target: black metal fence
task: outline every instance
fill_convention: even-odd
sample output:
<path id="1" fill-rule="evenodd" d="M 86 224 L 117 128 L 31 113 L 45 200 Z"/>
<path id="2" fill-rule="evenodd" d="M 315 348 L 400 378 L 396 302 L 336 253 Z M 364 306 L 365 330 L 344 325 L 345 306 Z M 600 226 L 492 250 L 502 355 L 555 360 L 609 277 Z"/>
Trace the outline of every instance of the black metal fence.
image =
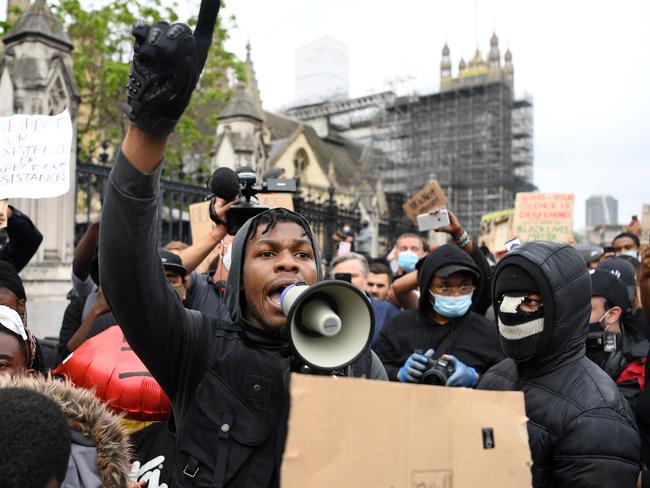
<path id="1" fill-rule="evenodd" d="M 198 183 L 162 178 L 159 206 L 158 233 L 160 243 L 175 240 L 191 243 L 191 234 L 189 214 L 189 205 L 203 201 L 209 192 L 205 186 Z M 76 180 L 76 210 L 75 233 L 76 242 L 82 236 L 88 225 L 100 214 L 106 186 L 111 167 L 105 165 L 86 162 L 82 163 L 78 162 Z"/>
<path id="2" fill-rule="evenodd" d="M 165 178 L 161 179 L 158 228 L 159 242 L 164 243 L 173 240 L 191 243 L 189 205 L 205 200 L 209 193 L 204 183 L 205 179 L 203 174 L 191 176 L 178 172 L 173 179 Z M 293 197 L 294 209 L 305 217 L 310 223 L 318 239 L 323 255 L 328 258 L 334 254 L 336 243 L 332 237 L 346 222 L 355 230 L 360 228 L 361 214 L 358 208 L 345 207 L 337 204 L 334 188 L 330 188 L 326 198 L 314 198 L 299 190 Z M 88 226 L 100 213 L 110 169 L 107 163 L 108 155 L 103 153 L 98 156 L 98 162 L 87 161 L 77 163 L 76 189 L 76 208 L 75 232 L 76 242 L 82 236 Z M 405 217 L 401 206 L 404 200 L 403 196 L 398 194 L 387 194 L 388 218 L 379 222 L 379 254 L 387 253 L 401 233 L 414 231 L 413 226 Z"/>

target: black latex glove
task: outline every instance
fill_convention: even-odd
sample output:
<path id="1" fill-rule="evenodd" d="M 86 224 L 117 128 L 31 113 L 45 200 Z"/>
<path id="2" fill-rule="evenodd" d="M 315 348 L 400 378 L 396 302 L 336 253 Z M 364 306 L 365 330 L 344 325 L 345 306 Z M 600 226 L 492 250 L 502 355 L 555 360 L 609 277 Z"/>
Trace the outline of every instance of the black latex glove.
<path id="1" fill-rule="evenodd" d="M 140 129 L 153 135 L 162 136 L 172 133 L 180 117 L 189 103 L 193 92 L 206 61 L 221 0 L 202 0 L 197 24 L 194 34 L 187 25 L 180 23 L 157 22 L 153 27 L 140 20 L 133 26 L 132 33 L 135 38 L 133 58 L 129 82 L 127 88 L 128 104 L 123 106 L 125 114 L 132 123 Z"/>

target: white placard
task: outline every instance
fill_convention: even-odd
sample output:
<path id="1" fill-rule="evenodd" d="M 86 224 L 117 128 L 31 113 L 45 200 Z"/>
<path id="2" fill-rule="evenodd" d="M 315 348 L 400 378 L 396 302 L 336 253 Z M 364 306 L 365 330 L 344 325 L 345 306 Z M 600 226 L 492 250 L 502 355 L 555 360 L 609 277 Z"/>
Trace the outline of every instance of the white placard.
<path id="1" fill-rule="evenodd" d="M 0 118 L 0 198 L 46 198 L 55 197 L 66 193 L 70 186 L 70 163 L 73 132 L 69 113 L 67 109 L 60 114 L 53 116 L 31 115 L 18 115 Z"/>

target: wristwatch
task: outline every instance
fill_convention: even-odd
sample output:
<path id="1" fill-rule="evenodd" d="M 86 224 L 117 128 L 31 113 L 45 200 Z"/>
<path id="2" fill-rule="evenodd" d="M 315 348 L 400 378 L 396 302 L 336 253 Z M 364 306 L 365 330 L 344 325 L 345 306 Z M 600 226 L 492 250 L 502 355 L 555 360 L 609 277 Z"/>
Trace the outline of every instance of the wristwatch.
<path id="1" fill-rule="evenodd" d="M 210 200 L 209 209 L 209 216 L 212 221 L 217 225 L 222 225 L 227 228 L 227 223 L 218 216 L 214 208 L 215 204 L 216 197 L 214 197 Z"/>

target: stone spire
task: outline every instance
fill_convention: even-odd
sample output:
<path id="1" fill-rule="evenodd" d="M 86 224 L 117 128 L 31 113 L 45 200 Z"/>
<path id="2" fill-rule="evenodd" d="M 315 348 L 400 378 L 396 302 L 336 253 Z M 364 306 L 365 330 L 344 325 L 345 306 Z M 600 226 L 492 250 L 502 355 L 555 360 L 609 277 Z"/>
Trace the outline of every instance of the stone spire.
<path id="1" fill-rule="evenodd" d="M 507 78 L 511 85 L 514 85 L 514 69 L 512 61 L 512 54 L 509 48 L 508 48 L 504 56 L 504 68 L 503 68 Z"/>
<path id="2" fill-rule="evenodd" d="M 73 48 L 73 44 L 69 36 L 64 32 L 61 24 L 56 17 L 52 14 L 47 5 L 45 0 L 35 0 L 31 7 L 22 15 L 20 19 L 11 31 L 4 37 L 3 41 L 6 46 L 13 44 L 23 39 L 35 39 L 46 43 L 61 50 L 70 52 Z"/>
<path id="3" fill-rule="evenodd" d="M 220 112 L 219 117 L 220 120 L 224 120 L 230 118 L 235 118 L 239 117 L 253 120 L 259 122 L 263 122 L 263 114 L 255 102 L 250 95 L 248 87 L 241 83 L 235 87 L 234 91 L 224 109 Z"/>
<path id="4" fill-rule="evenodd" d="M 485 63 L 480 50 L 477 46 L 474 56 L 470 59 L 469 63 L 469 67 L 472 68 L 480 67 L 485 65 Z"/>
<path id="5" fill-rule="evenodd" d="M 441 79 L 447 78 L 451 78 L 452 74 L 452 66 L 450 58 L 450 50 L 446 42 L 442 50 L 442 57 L 440 67 L 440 73 Z"/>
<path id="6" fill-rule="evenodd" d="M 247 77 L 247 81 L 246 88 L 250 97 L 257 107 L 259 112 L 263 112 L 261 96 L 251 55 L 251 44 L 249 40 L 246 46 L 246 55 L 245 66 Z"/>
<path id="7" fill-rule="evenodd" d="M 509 48 L 508 48 L 505 54 L 504 59 L 504 67 L 507 71 L 508 69 L 511 71 L 513 70 L 512 59 L 512 54 Z"/>
<path id="8" fill-rule="evenodd" d="M 493 33 L 490 42 L 490 50 L 488 56 L 488 63 L 491 68 L 500 68 L 500 53 L 498 45 L 498 39 L 495 33 Z"/>

